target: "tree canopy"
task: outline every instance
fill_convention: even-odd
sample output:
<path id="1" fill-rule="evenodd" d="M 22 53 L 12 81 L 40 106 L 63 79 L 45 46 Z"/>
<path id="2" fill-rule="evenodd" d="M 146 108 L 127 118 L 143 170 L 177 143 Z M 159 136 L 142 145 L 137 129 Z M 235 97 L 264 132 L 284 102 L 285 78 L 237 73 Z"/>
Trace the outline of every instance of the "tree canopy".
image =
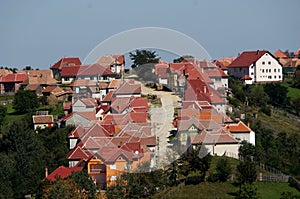
<path id="1" fill-rule="evenodd" d="M 158 56 L 155 51 L 148 50 L 142 49 L 144 50 L 136 50 L 135 53 L 130 52 L 129 55 L 129 56 L 133 63 L 131 66 L 133 68 L 135 68 L 145 64 L 154 63 L 158 63 L 160 58 Z"/>
<path id="2" fill-rule="evenodd" d="M 36 93 L 28 90 L 23 90 L 21 89 L 15 94 L 13 102 L 13 107 L 17 112 L 22 113 L 27 113 L 32 111 L 36 109 L 39 105 L 39 102 Z"/>

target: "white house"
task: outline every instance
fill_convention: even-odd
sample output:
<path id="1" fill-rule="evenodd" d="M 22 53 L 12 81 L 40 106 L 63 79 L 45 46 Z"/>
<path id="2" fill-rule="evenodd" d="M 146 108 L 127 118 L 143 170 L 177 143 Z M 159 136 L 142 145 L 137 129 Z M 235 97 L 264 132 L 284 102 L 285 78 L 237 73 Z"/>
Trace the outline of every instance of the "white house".
<path id="1" fill-rule="evenodd" d="M 262 51 L 256 50 L 258 51 L 248 51 L 244 52 L 237 57 L 228 67 L 228 74 L 235 77 L 239 78 L 243 80 L 247 80 L 246 84 L 255 83 L 281 82 L 283 78 L 283 72 L 281 63 L 268 51 L 264 50 Z"/>

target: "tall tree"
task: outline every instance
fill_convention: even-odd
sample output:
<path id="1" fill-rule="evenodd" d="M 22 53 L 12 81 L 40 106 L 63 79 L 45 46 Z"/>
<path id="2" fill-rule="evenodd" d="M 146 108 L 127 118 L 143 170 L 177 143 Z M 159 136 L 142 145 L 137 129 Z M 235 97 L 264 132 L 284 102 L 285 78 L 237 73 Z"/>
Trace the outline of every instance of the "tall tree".
<path id="1" fill-rule="evenodd" d="M 228 159 L 227 159 L 223 157 L 221 158 L 217 161 L 216 169 L 218 178 L 221 182 L 226 182 L 231 174 L 232 173 L 232 169 L 229 163 L 228 164 Z"/>
<path id="2" fill-rule="evenodd" d="M 288 91 L 288 89 L 284 86 L 279 83 L 269 83 L 264 86 L 264 89 L 267 94 L 269 98 L 269 102 L 274 105 L 277 106 L 285 107 L 289 102 L 289 98 L 287 97 Z"/>
<path id="3" fill-rule="evenodd" d="M 5 106 L 1 105 L 0 106 L 0 126 L 3 124 L 5 116 L 6 116 L 7 112 L 7 108 Z"/>
<path id="4" fill-rule="evenodd" d="M 242 144 L 239 149 L 239 153 L 240 161 L 239 165 L 237 165 L 237 169 L 239 173 L 239 179 L 241 184 L 249 183 L 250 184 L 254 183 L 256 181 L 257 175 L 256 165 L 254 161 L 255 152 L 255 148 L 252 144 L 248 143 L 245 141 L 244 141 L 240 144 Z"/>
<path id="5" fill-rule="evenodd" d="M 34 110 L 39 106 L 38 99 L 36 93 L 28 90 L 23 90 L 21 89 L 15 94 L 13 103 L 13 107 L 17 112 L 21 113 L 25 113 L 30 112 Z"/>
<path id="6" fill-rule="evenodd" d="M 131 61 L 132 59 L 133 64 L 130 66 L 133 68 L 135 68 L 145 64 L 154 63 L 158 63 L 159 59 L 160 59 L 156 53 L 155 51 L 148 50 L 142 49 L 144 50 L 137 50 L 136 49 L 135 54 L 131 52 L 129 54 Z"/>

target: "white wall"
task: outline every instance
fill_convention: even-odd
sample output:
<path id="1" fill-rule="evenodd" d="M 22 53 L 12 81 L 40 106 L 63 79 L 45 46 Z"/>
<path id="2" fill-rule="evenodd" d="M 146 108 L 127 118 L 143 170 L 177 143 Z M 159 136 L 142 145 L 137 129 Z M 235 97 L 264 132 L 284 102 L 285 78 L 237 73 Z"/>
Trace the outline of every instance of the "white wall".
<path id="1" fill-rule="evenodd" d="M 247 67 L 235 67 L 233 68 L 229 68 L 228 71 L 229 75 L 232 76 L 239 78 L 241 78 L 245 75 L 249 75 L 249 68 Z"/>
<path id="2" fill-rule="evenodd" d="M 216 155 L 221 156 L 225 154 L 227 156 L 235 158 L 238 158 L 238 150 L 240 145 L 238 144 L 219 144 L 215 145 L 205 145 L 205 146 L 211 154 L 211 155 Z M 213 153 L 214 151 L 214 154 Z"/>
<path id="3" fill-rule="evenodd" d="M 254 81 L 257 82 L 267 82 L 282 81 L 283 76 L 282 73 L 282 67 L 277 60 L 272 57 L 269 53 L 265 53 L 261 58 L 257 60 L 255 68 L 255 72 L 256 78 L 254 78 Z"/>

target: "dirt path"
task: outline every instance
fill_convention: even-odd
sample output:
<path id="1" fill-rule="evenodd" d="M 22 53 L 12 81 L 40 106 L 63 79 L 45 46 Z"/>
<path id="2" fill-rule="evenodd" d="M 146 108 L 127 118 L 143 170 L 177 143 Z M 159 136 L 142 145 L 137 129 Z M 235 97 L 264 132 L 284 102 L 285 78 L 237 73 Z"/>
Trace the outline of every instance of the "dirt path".
<path id="1" fill-rule="evenodd" d="M 161 91 L 156 91 L 153 89 L 146 87 L 142 84 L 142 94 L 145 95 L 152 94 L 156 95 L 160 98 L 162 103 L 162 107 L 151 107 L 149 111 L 150 115 L 151 122 L 152 128 L 152 134 L 157 136 L 157 137 L 159 141 L 157 145 L 156 156 L 157 157 L 156 162 L 158 162 L 159 166 L 163 166 L 164 164 L 167 160 L 167 154 L 168 136 L 171 134 L 168 132 L 174 128 L 172 123 L 174 118 L 174 108 L 179 106 L 178 105 L 178 101 L 181 99 L 179 97 L 175 95 L 171 92 Z"/>

